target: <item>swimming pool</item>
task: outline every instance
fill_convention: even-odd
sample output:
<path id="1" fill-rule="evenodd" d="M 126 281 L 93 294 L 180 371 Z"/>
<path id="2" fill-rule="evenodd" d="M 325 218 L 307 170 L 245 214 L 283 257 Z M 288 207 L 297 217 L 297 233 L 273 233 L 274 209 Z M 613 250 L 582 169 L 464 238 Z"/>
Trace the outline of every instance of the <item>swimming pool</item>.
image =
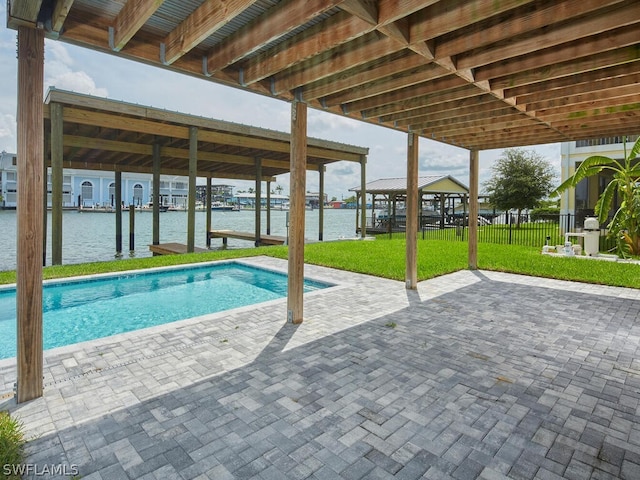
<path id="1" fill-rule="evenodd" d="M 287 293 L 287 275 L 235 262 L 219 263 L 144 272 L 136 272 L 104 277 L 47 283 L 43 289 L 43 334 L 44 350 L 172 322 L 179 320 L 286 297 Z M 16 295 L 15 288 L 0 290 L 0 358 L 16 357 Z M 304 292 L 326 288 L 332 284 L 305 279 Z"/>

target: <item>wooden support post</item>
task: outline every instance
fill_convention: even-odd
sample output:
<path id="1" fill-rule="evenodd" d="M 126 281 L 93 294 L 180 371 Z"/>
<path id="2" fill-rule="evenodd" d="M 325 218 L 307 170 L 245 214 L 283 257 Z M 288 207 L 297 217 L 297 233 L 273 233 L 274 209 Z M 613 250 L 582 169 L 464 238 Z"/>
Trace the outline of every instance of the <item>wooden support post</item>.
<path id="1" fill-rule="evenodd" d="M 254 219 L 255 235 L 255 239 L 254 243 L 256 247 L 260 247 L 261 227 L 261 214 L 262 176 L 262 163 L 260 158 L 254 158 L 256 171 L 255 188 L 255 215 Z"/>
<path id="2" fill-rule="evenodd" d="M 417 289 L 417 217 L 418 211 L 417 207 L 418 199 L 418 149 L 419 138 L 417 134 L 408 133 L 408 139 L 407 162 L 407 181 L 406 206 L 406 289 Z"/>
<path id="3" fill-rule="evenodd" d="M 17 159 L 17 269 L 16 301 L 17 331 L 17 402 L 22 403 L 43 395 L 42 271 L 43 245 L 43 200 L 42 193 L 44 151 L 43 94 L 44 49 L 44 31 L 25 27 L 18 27 Z"/>
<path id="4" fill-rule="evenodd" d="M 266 180 L 266 206 L 267 210 L 266 221 L 266 234 L 269 235 L 271 234 L 271 182 Z"/>
<path id="5" fill-rule="evenodd" d="M 318 218 L 319 226 L 319 241 L 323 241 L 324 212 L 324 179 L 325 167 L 322 163 L 319 167 L 319 220 Z"/>
<path id="6" fill-rule="evenodd" d="M 121 171 L 116 171 L 114 183 L 115 183 L 115 234 L 116 252 L 115 257 L 118 258 L 122 257 L 122 241 L 123 237 L 122 228 L 122 175 Z"/>
<path id="7" fill-rule="evenodd" d="M 51 151 L 50 140 L 50 136 L 45 133 L 44 136 L 44 147 L 43 154 L 44 156 L 43 167 L 43 223 L 42 227 L 43 231 L 42 244 L 42 267 L 46 266 L 47 254 L 47 239 L 48 231 L 47 227 L 48 219 L 47 220 L 48 214 L 47 208 L 48 200 L 48 165 Z"/>
<path id="8" fill-rule="evenodd" d="M 361 168 L 361 201 L 362 209 L 361 213 L 360 224 L 361 237 L 363 240 L 366 236 L 366 165 L 367 157 L 363 155 L 360 162 Z"/>
<path id="9" fill-rule="evenodd" d="M 206 245 L 209 249 L 211 244 L 211 239 L 209 233 L 212 228 L 212 179 L 209 175 L 206 179 L 206 234 Z"/>
<path id="10" fill-rule="evenodd" d="M 477 269 L 478 226 L 478 218 L 479 166 L 479 152 L 476 150 L 470 150 L 470 157 L 469 193 L 469 227 L 468 250 L 468 261 L 469 269 L 473 270 Z"/>
<path id="11" fill-rule="evenodd" d="M 52 210 L 52 228 L 51 232 L 52 262 L 53 265 L 62 265 L 62 248 L 63 214 L 62 210 L 63 204 L 63 108 L 61 104 L 57 103 L 50 103 L 51 129 L 51 162 L 52 198 L 51 202 Z"/>
<path id="12" fill-rule="evenodd" d="M 291 138 L 290 161 L 290 218 L 288 264 L 288 286 L 287 309 L 288 321 L 295 324 L 303 323 L 304 255 L 305 211 L 306 187 L 307 139 L 307 105 L 296 99 L 291 104 Z"/>
<path id="13" fill-rule="evenodd" d="M 152 245 L 160 245 L 160 189 L 161 153 L 161 147 L 159 143 L 154 143 L 152 152 L 153 158 L 153 176 L 152 181 L 153 185 L 152 210 Z"/>
<path id="14" fill-rule="evenodd" d="M 193 126 L 189 128 L 189 169 L 188 192 L 188 202 L 187 237 L 187 253 L 194 253 L 195 241 L 195 216 L 196 194 L 197 156 L 198 158 L 198 128 Z"/>
<path id="15" fill-rule="evenodd" d="M 129 253 L 131 257 L 135 256 L 135 205 L 130 203 L 129 208 Z"/>

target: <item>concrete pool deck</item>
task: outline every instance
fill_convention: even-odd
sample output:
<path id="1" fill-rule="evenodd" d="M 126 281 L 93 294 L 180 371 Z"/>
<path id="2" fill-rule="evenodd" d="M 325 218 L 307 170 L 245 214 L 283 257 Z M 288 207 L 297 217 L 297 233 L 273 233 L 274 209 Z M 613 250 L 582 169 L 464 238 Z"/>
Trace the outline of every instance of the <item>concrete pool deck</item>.
<path id="1" fill-rule="evenodd" d="M 462 271 L 420 283 L 417 291 L 406 291 L 404 283 L 306 265 L 305 276 L 337 283 L 337 287 L 305 294 L 305 322 L 297 327 L 286 323 L 286 300 L 279 300 L 45 352 L 45 397 L 18 406 L 10 396 L 15 378 L 15 359 L 0 362 L 0 409 L 8 409 L 24 422 L 29 439 L 27 462 L 35 469 L 64 466 L 67 479 L 77 470 L 82 479 L 253 479 L 500 478 L 640 478 L 640 290 L 590 285 L 484 271 Z M 245 262 L 286 271 L 286 261 L 259 256 Z"/>

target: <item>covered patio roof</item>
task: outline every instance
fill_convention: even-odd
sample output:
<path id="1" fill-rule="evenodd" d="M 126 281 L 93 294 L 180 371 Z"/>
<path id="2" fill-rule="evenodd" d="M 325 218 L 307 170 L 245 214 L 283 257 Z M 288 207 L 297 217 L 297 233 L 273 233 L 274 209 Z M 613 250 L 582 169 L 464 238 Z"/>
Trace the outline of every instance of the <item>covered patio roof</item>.
<path id="1" fill-rule="evenodd" d="M 239 0 L 234 2 L 185 0 L 9 0 L 8 25 L 14 29 L 21 25 L 46 28 L 49 36 L 70 43 L 285 100 L 296 97 L 317 108 L 474 150 L 480 150 L 637 133 L 640 129 L 640 43 L 638 33 L 640 6 L 636 0 L 508 0 L 497 2 L 474 0 L 365 1 L 361 0 Z"/>
<path id="2" fill-rule="evenodd" d="M 160 144 L 163 174 L 189 175 L 189 127 L 198 127 L 198 153 L 197 176 L 236 179 L 256 180 L 256 157 L 261 159 L 263 180 L 273 180 L 274 176 L 289 172 L 290 135 L 286 133 L 122 102 L 50 88 L 45 101 L 45 131 L 51 131 L 51 104 L 62 105 L 64 167 L 100 170 L 153 173 L 153 144 Z M 307 170 L 319 170 L 323 165 L 343 160 L 362 162 L 369 149 L 309 137 L 307 153 Z"/>
<path id="3" fill-rule="evenodd" d="M 449 175 L 442 176 L 434 175 L 429 176 L 419 176 L 417 187 L 419 192 L 426 193 L 438 193 L 469 194 L 469 189 L 455 178 Z M 407 190 L 407 177 L 401 178 L 387 178 L 375 180 L 366 184 L 365 192 L 369 194 L 404 194 Z M 349 190 L 354 191 L 360 194 L 362 187 L 354 187 Z"/>

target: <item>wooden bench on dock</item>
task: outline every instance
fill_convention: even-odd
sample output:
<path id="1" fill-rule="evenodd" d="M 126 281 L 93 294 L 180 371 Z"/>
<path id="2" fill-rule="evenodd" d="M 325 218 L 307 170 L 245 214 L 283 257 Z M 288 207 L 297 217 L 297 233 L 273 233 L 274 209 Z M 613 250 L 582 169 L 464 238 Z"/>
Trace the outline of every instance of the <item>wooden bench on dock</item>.
<path id="1" fill-rule="evenodd" d="M 154 245 L 149 245 L 150 251 L 155 255 L 161 255 L 182 254 L 187 253 L 187 244 L 175 243 L 166 243 L 162 244 Z M 199 253 L 206 252 L 209 250 L 202 248 L 198 247 L 194 247 L 194 253 Z"/>
<path id="2" fill-rule="evenodd" d="M 245 232 L 241 232 L 233 230 L 211 230 L 209 233 L 209 238 L 221 238 L 223 242 L 223 245 L 226 245 L 229 238 L 244 240 L 255 242 L 255 233 Z M 286 241 L 286 237 L 273 235 L 260 235 L 260 245 L 283 245 Z"/>

